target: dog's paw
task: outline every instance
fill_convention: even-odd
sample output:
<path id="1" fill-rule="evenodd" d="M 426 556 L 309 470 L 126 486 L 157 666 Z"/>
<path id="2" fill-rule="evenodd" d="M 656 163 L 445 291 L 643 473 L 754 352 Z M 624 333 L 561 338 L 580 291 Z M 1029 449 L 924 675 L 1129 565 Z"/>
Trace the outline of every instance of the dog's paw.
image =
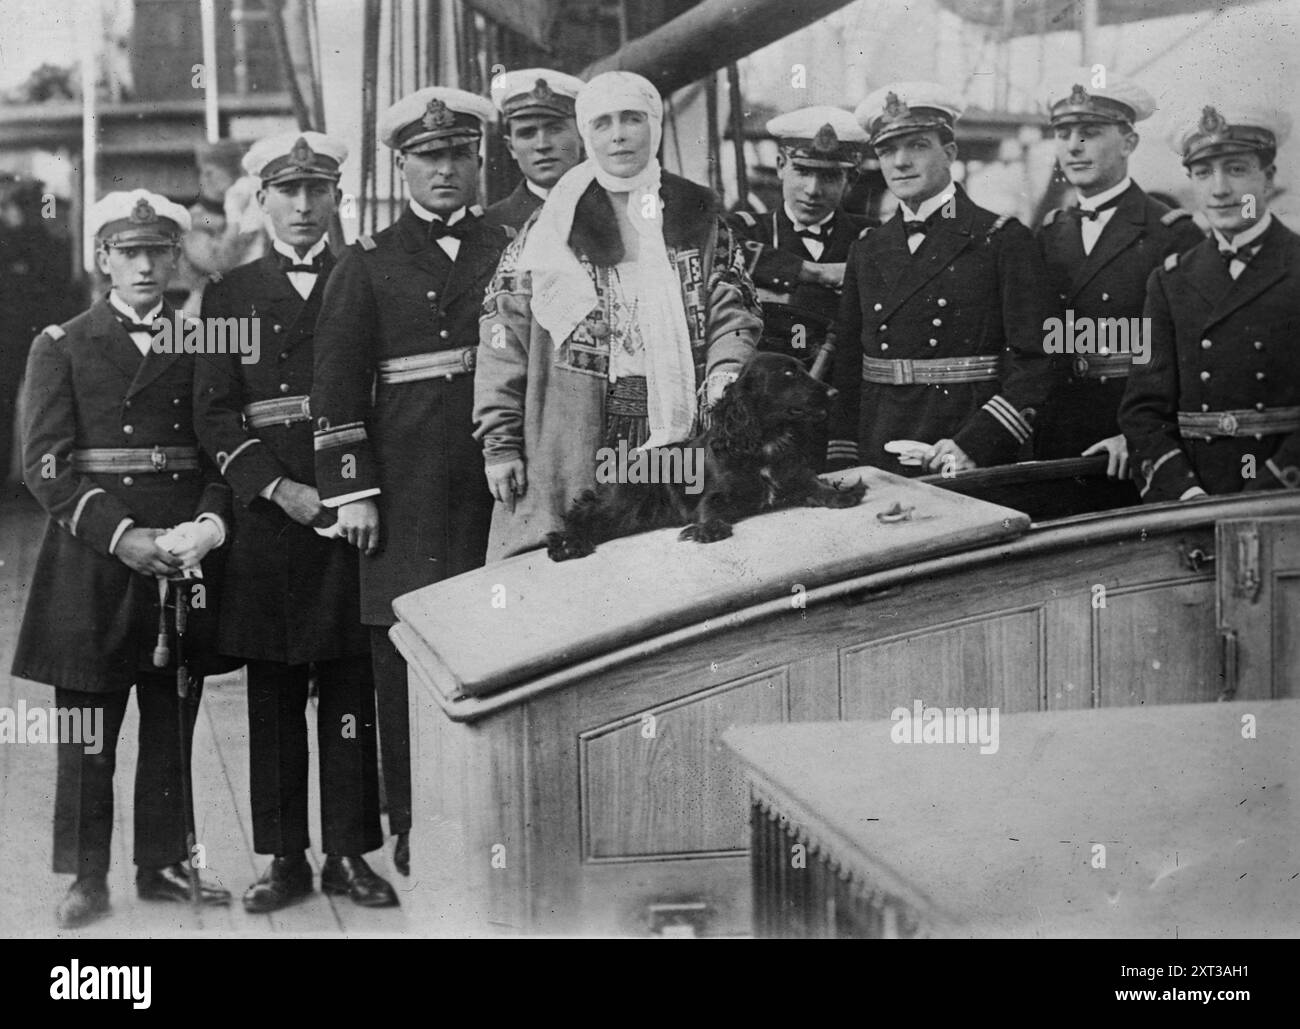
<path id="1" fill-rule="evenodd" d="M 864 497 L 868 488 L 865 482 L 858 481 L 847 487 L 837 487 L 830 496 L 827 506 L 834 508 L 846 508 L 858 505 Z"/>
<path id="2" fill-rule="evenodd" d="M 557 562 L 580 558 L 587 556 L 594 552 L 595 547 L 589 542 L 566 533 L 558 532 L 551 532 L 546 535 L 547 553 L 551 560 Z"/>
<path id="3" fill-rule="evenodd" d="M 703 543 L 715 542 L 731 537 L 733 533 L 732 524 L 717 518 L 701 523 L 693 523 L 683 528 L 679 534 L 679 540 Z"/>

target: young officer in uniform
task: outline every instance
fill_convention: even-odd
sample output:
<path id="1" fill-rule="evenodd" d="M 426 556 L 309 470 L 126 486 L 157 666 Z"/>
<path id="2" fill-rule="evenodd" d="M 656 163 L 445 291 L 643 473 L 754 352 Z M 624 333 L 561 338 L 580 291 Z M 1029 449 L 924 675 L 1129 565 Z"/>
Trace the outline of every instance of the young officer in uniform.
<path id="1" fill-rule="evenodd" d="M 1149 278 L 1144 316 L 1151 318 L 1152 354 L 1149 364 L 1133 367 L 1119 415 L 1120 428 L 1127 435 L 1142 499 L 1151 502 L 1253 490 L 1300 487 L 1300 351 L 1295 334 L 1300 322 L 1300 239 L 1267 209 L 1274 186 L 1276 152 L 1291 127 L 1285 113 L 1263 107 L 1207 105 L 1177 124 L 1170 142 L 1187 169 L 1198 202 L 1210 224 L 1213 234 L 1187 253 L 1171 255 Z"/>
<path id="2" fill-rule="evenodd" d="M 271 249 L 262 258 L 239 267 L 204 290 L 203 318 L 243 319 L 257 327 L 263 344 L 259 360 L 246 364 L 238 353 L 205 358 L 197 371 L 196 426 L 205 449 L 215 457 L 238 502 L 221 617 L 221 651 L 247 661 L 252 815 L 255 852 L 275 856 L 263 875 L 243 896 L 244 907 L 255 914 L 275 910 L 312 893 L 313 875 L 308 860 L 308 734 L 304 716 L 311 670 L 317 685 L 322 847 L 327 856 L 321 874 L 322 889 L 370 907 L 397 904 L 392 887 L 369 868 L 362 854 L 381 847 L 373 681 L 368 630 L 361 624 L 356 550 L 322 526 L 328 520 L 315 486 L 314 445 L 308 405 L 313 369 L 313 336 L 326 281 L 334 265 L 326 234 L 337 206 L 340 168 L 348 153 L 345 144 L 316 132 L 292 132 L 259 140 L 244 158 L 244 171 L 262 181 L 257 200 L 271 227 Z"/>
<path id="3" fill-rule="evenodd" d="M 176 582 L 194 601 L 183 646 L 194 689 L 201 690 L 202 676 L 231 668 L 215 658 L 215 561 L 201 562 L 226 539 L 230 492 L 200 455 L 192 423 L 193 356 L 154 347 L 156 318 L 175 326 L 175 313 L 161 298 L 191 219 L 183 208 L 145 190 L 110 193 L 90 209 L 88 221 L 97 241 L 96 263 L 113 284 L 110 293 L 72 321 L 45 329 L 33 342 L 24 391 L 24 466 L 28 486 L 49 515 L 12 666 L 13 675 L 53 685 L 58 710 L 80 712 L 82 726 L 103 725 L 97 750 L 80 740 L 59 740 L 54 829 L 54 871 L 77 876 L 56 912 L 61 927 L 81 926 L 107 913 L 116 744 L 133 685 L 140 718 L 134 801 L 134 856 L 137 893 L 142 899 L 189 903 L 191 886 L 182 780 L 175 650 L 167 659 L 160 648 L 160 580 L 199 564 L 205 573 L 202 591 Z M 199 889 L 204 903 L 228 904 L 229 891 L 204 884 Z M 189 753 L 192 721 L 183 745 Z"/>
<path id="4" fill-rule="evenodd" d="M 851 113 L 831 106 L 803 108 L 771 119 L 765 127 L 778 140 L 777 174 L 782 186 L 783 205 L 761 217 L 739 210 L 729 217 L 749 255 L 749 271 L 762 303 L 764 330 L 758 349 L 787 354 L 812 366 L 836 319 L 849 247 L 864 234 L 869 221 L 841 210 L 840 204 L 866 145 L 867 136 Z"/>
<path id="5" fill-rule="evenodd" d="M 901 202 L 896 215 L 852 246 L 846 269 L 833 383 L 840 392 L 832 411 L 829 454 L 832 466 L 865 463 L 907 475 L 952 472 L 1016 461 L 1031 437 L 1034 420 L 1048 398 L 1054 371 L 1042 344 L 1047 319 L 1054 311 L 1045 270 L 1030 233 L 1015 220 L 977 207 L 952 180 L 950 167 L 957 154 L 952 127 L 961 110 L 960 101 L 941 86 L 923 81 L 890 84 L 867 97 L 854 113 L 869 135 L 889 188 Z"/>
<path id="6" fill-rule="evenodd" d="M 503 119 L 507 147 L 524 177 L 509 195 L 486 209 L 484 217 L 489 225 L 504 227 L 512 238 L 544 200 L 560 177 L 583 159 L 582 145 L 574 117 L 575 98 L 585 83 L 574 76 L 543 68 L 534 68 L 501 73 L 493 79 L 491 90 L 492 99 Z"/>
<path id="7" fill-rule="evenodd" d="M 1063 324 L 1092 325 L 1095 345 L 1102 345 L 1098 326 L 1123 324 L 1127 338 L 1141 340 L 1140 323 L 1147 278 L 1168 254 L 1188 250 L 1205 238 L 1187 211 L 1172 209 L 1148 196 L 1128 175 L 1128 160 L 1140 140 L 1133 126 L 1156 110 L 1154 101 L 1140 85 L 1108 75 L 1105 88 L 1086 88 L 1092 72 L 1081 68 L 1051 100 L 1050 109 L 1059 167 L 1079 195 L 1076 206 L 1049 212 L 1037 237 L 1058 294 Z M 1127 443 L 1118 429 L 1117 415 L 1132 360 L 1131 353 L 1117 352 L 1113 339 L 1104 344 L 1110 353 L 1066 354 L 1067 377 L 1039 422 L 1034 451 L 1040 460 L 1106 453 L 1110 478 L 1109 507 L 1136 504 L 1139 498 L 1129 478 Z"/>
<path id="8" fill-rule="evenodd" d="M 493 501 L 482 474 L 482 455 L 472 435 L 473 379 L 482 298 L 507 240 L 504 230 L 486 224 L 476 203 L 481 137 L 494 109 L 486 99 L 457 89 L 430 87 L 407 96 L 386 111 L 378 124 L 381 140 L 396 152 L 411 198 L 397 222 L 373 238 L 363 236 L 344 252 L 327 285 L 317 326 L 310 411 L 315 422 L 316 480 L 323 506 L 336 509 L 343 538 L 361 550 L 361 619 L 371 630 L 383 771 L 398 870 L 409 868 L 410 784 L 406 666 L 388 636 L 395 597 L 483 564 Z"/>

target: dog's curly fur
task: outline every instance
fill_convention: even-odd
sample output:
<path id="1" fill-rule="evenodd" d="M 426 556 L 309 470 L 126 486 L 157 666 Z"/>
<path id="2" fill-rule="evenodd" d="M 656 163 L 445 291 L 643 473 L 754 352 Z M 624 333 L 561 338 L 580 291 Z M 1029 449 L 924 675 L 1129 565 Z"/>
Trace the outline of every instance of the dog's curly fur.
<path id="1" fill-rule="evenodd" d="M 797 360 L 780 354 L 755 354 L 712 410 L 712 425 L 698 437 L 673 449 L 700 448 L 704 453 L 704 489 L 696 497 L 686 493 L 682 484 L 608 484 L 583 492 L 565 514 L 565 530 L 547 535 L 548 554 L 556 562 L 586 556 L 605 540 L 666 527 L 685 526 L 678 538 L 706 543 L 730 537 L 734 522 L 767 510 L 798 505 L 839 508 L 855 506 L 867 491 L 864 483 L 840 490 L 816 478 L 817 456 L 812 453 L 812 427 L 825 420 L 829 389 L 806 373 Z"/>

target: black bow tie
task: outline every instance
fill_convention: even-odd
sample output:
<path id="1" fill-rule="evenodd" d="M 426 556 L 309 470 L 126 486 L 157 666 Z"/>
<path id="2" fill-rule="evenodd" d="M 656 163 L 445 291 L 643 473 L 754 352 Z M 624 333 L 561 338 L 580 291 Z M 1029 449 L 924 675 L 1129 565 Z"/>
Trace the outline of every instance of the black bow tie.
<path id="1" fill-rule="evenodd" d="M 124 328 L 129 333 L 141 332 L 152 335 L 154 330 L 152 322 L 144 322 L 135 320 L 134 318 L 121 312 L 114 308 L 114 315 L 117 320 Z M 162 317 L 161 310 L 156 317 Z"/>
<path id="2" fill-rule="evenodd" d="M 448 225 L 445 221 L 436 218 L 429 222 L 427 230 L 427 238 L 432 242 L 449 236 L 459 240 L 464 240 L 469 236 L 473 228 L 473 220 L 467 216 L 462 218 L 453 225 Z"/>
<path id="3" fill-rule="evenodd" d="M 811 239 L 822 241 L 824 237 L 821 226 L 808 226 L 801 228 L 796 227 L 794 234 L 797 237 Z"/>
<path id="4" fill-rule="evenodd" d="M 1228 267 L 1235 260 L 1247 264 L 1259 250 L 1260 244 L 1248 244 L 1238 249 L 1221 246 L 1218 251 L 1220 256 Z"/>
<path id="5" fill-rule="evenodd" d="M 908 220 L 904 219 L 904 225 L 905 233 L 909 238 L 915 234 L 926 235 L 933 225 L 927 220 Z"/>
<path id="6" fill-rule="evenodd" d="M 280 269 L 286 273 L 301 273 L 318 274 L 322 273 L 324 266 L 324 258 L 323 253 L 319 255 L 311 262 L 301 263 L 286 255 L 277 252 Z"/>
<path id="7" fill-rule="evenodd" d="M 1118 205 L 1123 193 L 1090 210 L 1077 205 L 1066 209 L 1069 214 L 1081 221 L 1085 219 L 1092 221 L 1096 221 L 1101 213 Z"/>

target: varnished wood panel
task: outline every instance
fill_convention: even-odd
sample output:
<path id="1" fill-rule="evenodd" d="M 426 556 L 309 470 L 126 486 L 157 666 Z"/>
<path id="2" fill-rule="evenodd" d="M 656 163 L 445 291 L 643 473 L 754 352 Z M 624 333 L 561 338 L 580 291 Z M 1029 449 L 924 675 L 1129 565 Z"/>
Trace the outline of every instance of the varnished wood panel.
<path id="1" fill-rule="evenodd" d="M 1198 702 L 1215 700 L 1220 691 L 1218 672 L 1219 645 L 1216 628 L 1213 579 L 1205 577 L 1189 582 L 1161 583 L 1108 591 L 1106 609 L 1094 612 L 1100 671 L 1099 706 Z"/>
<path id="2" fill-rule="evenodd" d="M 1095 662 L 1091 591 L 1081 593 L 1077 591 L 1050 599 L 1044 606 L 1046 646 L 1043 708 L 1049 710 L 1065 710 L 1084 709 L 1094 706 Z"/>
<path id="3" fill-rule="evenodd" d="M 705 854 L 744 850 L 747 838 L 744 780 L 719 739 L 729 726 L 787 721 L 789 706 L 787 673 L 781 670 L 729 683 L 681 700 L 644 710 L 580 734 L 580 756 L 584 861 L 623 860 L 637 857 Z"/>
<path id="4" fill-rule="evenodd" d="M 1038 710 L 1043 676 L 1043 611 L 1038 607 L 947 625 L 889 640 L 846 649 L 841 658 L 841 706 L 845 720 L 888 718 L 896 707 L 911 709 L 915 699 L 928 706 L 996 707 L 1005 712 Z"/>
<path id="5" fill-rule="evenodd" d="M 1293 574 L 1276 575 L 1273 585 L 1273 668 L 1272 695 L 1277 698 L 1300 698 L 1300 575 Z"/>

